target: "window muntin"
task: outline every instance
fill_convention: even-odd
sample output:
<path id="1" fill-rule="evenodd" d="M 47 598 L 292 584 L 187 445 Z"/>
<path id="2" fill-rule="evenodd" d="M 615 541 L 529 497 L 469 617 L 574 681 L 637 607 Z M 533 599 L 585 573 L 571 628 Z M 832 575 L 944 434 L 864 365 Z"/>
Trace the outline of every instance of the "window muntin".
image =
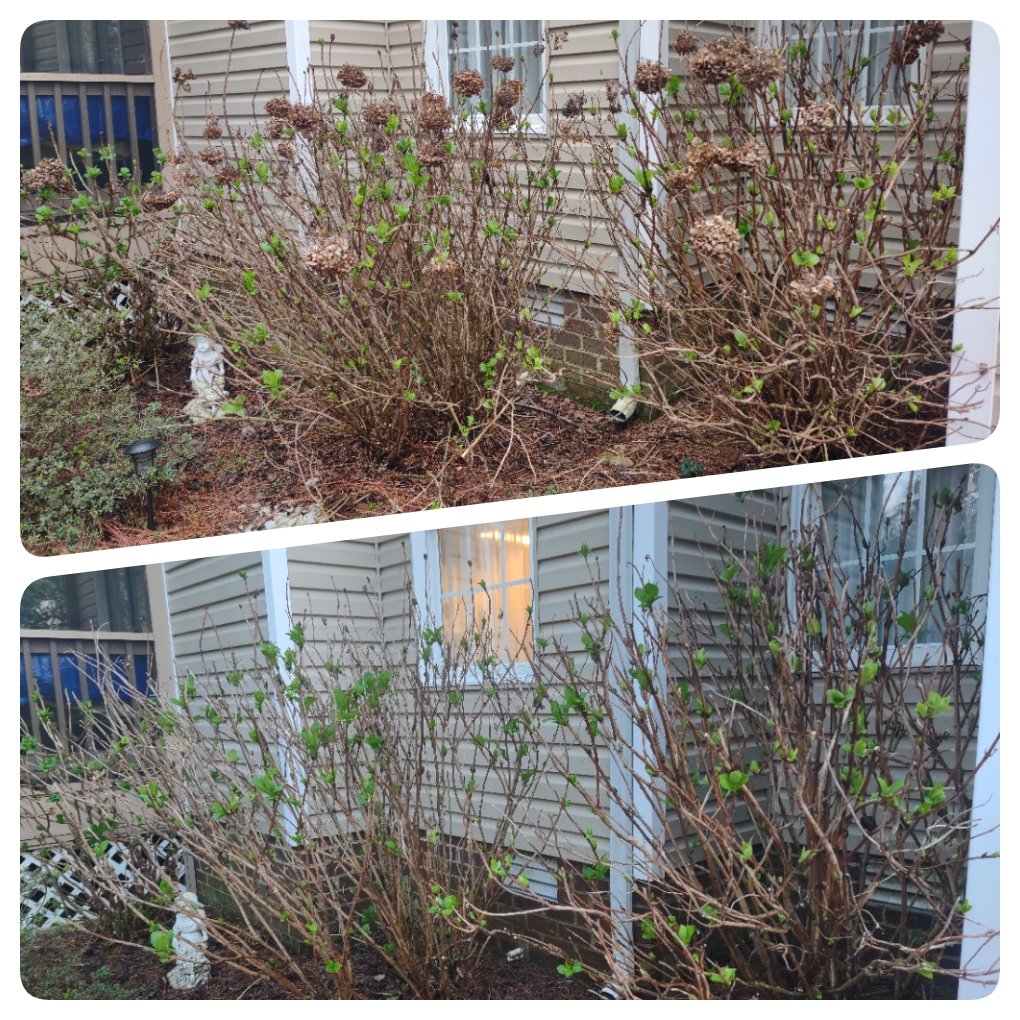
<path id="1" fill-rule="evenodd" d="M 952 602 L 968 601 L 984 595 L 985 546 L 990 534 L 993 479 L 990 471 L 978 464 L 864 478 L 845 483 L 827 482 L 820 487 L 822 509 L 828 512 L 827 527 L 833 555 L 844 576 L 847 597 L 852 597 L 862 578 L 862 542 L 877 543 L 879 563 L 891 591 L 897 591 L 897 611 L 908 611 L 918 605 L 927 586 L 933 581 L 929 551 L 937 555 L 943 573 L 943 589 Z M 937 642 L 944 622 L 934 612 L 926 641 Z M 947 499 L 952 503 L 952 513 L 944 512 Z M 895 575 L 900 570 L 903 584 Z"/>
<path id="2" fill-rule="evenodd" d="M 896 21 L 891 20 L 866 20 L 860 21 L 833 20 L 813 21 L 782 21 L 782 29 L 787 49 L 802 39 L 810 46 L 812 63 L 819 81 L 829 79 L 837 83 L 842 78 L 847 67 L 857 65 L 864 59 L 867 63 L 859 77 L 857 101 L 866 108 L 875 107 L 880 103 L 882 82 L 887 68 Z M 912 80 L 912 65 L 905 68 L 891 66 L 885 100 L 895 103 L 901 101 L 904 84 Z"/>
<path id="3" fill-rule="evenodd" d="M 505 76 L 523 80 L 527 88 L 524 97 L 515 108 L 519 113 L 530 115 L 533 120 L 541 120 L 545 114 L 542 89 L 544 72 L 543 61 L 544 46 L 541 21 L 502 20 L 498 21 L 467 20 L 463 21 L 448 21 L 446 45 L 447 53 L 448 80 L 452 80 L 453 75 L 464 70 L 477 70 L 485 80 L 487 94 L 491 94 L 494 73 L 490 67 L 490 57 L 509 56 L 517 61 L 517 69 Z M 496 77 L 497 88 L 500 77 Z"/>
<path id="4" fill-rule="evenodd" d="M 523 642 L 529 621 L 528 608 L 532 603 L 530 522 L 527 518 L 496 523 L 445 529 L 439 532 L 440 566 L 440 592 L 443 626 L 447 639 L 456 642 L 485 626 L 490 628 L 493 654 L 505 663 L 524 663 L 529 658 Z"/>

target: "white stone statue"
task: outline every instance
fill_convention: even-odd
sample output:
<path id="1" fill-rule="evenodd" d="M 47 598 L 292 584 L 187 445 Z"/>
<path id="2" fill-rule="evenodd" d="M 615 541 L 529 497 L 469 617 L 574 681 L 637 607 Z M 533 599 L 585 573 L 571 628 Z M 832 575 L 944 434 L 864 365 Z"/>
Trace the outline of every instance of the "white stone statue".
<path id="1" fill-rule="evenodd" d="M 178 901 L 178 906 L 188 912 L 178 912 L 174 926 L 172 947 L 178 963 L 168 974 L 168 981 L 173 989 L 193 989 L 209 980 L 211 967 L 204 950 L 208 937 L 204 921 L 204 912 L 194 893 L 186 892 L 182 897 L 187 903 Z"/>
<path id="2" fill-rule="evenodd" d="M 225 365 L 222 353 L 222 346 L 209 340 L 205 335 L 195 335 L 190 342 L 196 348 L 191 365 L 190 379 L 195 396 L 187 405 L 186 410 L 195 421 L 218 417 L 222 415 L 221 405 L 227 399 L 228 395 L 225 385 Z"/>

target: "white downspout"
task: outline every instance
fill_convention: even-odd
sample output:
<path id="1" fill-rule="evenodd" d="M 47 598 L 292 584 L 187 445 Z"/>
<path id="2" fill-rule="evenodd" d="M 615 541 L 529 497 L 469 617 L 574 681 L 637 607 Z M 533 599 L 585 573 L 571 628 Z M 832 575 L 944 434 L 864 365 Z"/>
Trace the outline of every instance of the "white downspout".
<path id="1" fill-rule="evenodd" d="M 961 968 L 976 971 L 996 970 L 999 964 L 1000 896 L 1000 780 L 999 757 L 1000 711 L 1000 519 L 1000 485 L 996 479 L 993 513 L 986 624 L 976 756 L 978 762 L 994 746 L 994 755 L 977 773 L 972 791 L 975 835 L 970 840 L 965 899 L 972 905 L 964 916 Z M 989 995 L 993 989 L 978 982 L 960 980 L 957 999 L 978 999 Z"/>
<path id="2" fill-rule="evenodd" d="M 999 359 L 1000 238 L 997 224 L 1000 216 L 1000 67 L 999 40 L 990 25 L 973 21 L 967 89 L 966 130 L 958 249 L 967 252 L 979 244 L 993 225 L 997 226 L 978 252 L 959 266 L 954 305 L 967 308 L 954 314 L 953 346 L 963 348 L 953 355 L 949 397 L 949 418 L 946 446 L 974 442 L 988 436 L 994 424 L 996 367 Z M 973 405 L 962 411 L 961 405 Z"/>
<path id="3" fill-rule="evenodd" d="M 313 87 L 310 67 L 311 63 L 310 24 L 308 20 L 284 20 L 285 30 L 287 62 L 290 73 L 290 101 L 294 103 L 307 104 L 312 101 Z"/>

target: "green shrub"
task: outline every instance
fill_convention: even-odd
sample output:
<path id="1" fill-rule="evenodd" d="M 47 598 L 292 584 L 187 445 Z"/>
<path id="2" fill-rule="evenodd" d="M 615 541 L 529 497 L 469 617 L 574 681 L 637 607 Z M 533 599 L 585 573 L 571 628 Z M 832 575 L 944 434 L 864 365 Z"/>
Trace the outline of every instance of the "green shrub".
<path id="1" fill-rule="evenodd" d="M 89 339 L 106 331 L 116 314 L 105 311 L 70 312 L 35 304 L 21 311 L 21 538 L 28 548 L 38 552 L 80 551 L 94 547 L 100 539 L 100 519 L 144 495 L 144 482 L 135 475 L 123 448 L 136 439 L 156 437 L 164 441 L 152 480 L 156 484 L 170 480 L 191 442 L 154 403 L 139 409 L 131 387 L 103 351 L 89 345 Z"/>

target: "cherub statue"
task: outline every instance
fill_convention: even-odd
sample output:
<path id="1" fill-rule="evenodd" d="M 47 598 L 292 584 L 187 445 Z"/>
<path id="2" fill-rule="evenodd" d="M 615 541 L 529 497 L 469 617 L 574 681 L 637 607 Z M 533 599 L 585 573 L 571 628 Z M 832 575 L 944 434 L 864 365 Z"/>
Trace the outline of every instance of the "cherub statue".
<path id="1" fill-rule="evenodd" d="M 225 385 L 225 365 L 222 353 L 222 346 L 209 340 L 206 336 L 196 335 L 190 341 L 195 348 L 195 353 L 192 360 L 190 378 L 195 397 L 187 407 L 193 416 L 204 418 L 218 417 L 221 412 L 221 406 L 228 396 Z"/>

